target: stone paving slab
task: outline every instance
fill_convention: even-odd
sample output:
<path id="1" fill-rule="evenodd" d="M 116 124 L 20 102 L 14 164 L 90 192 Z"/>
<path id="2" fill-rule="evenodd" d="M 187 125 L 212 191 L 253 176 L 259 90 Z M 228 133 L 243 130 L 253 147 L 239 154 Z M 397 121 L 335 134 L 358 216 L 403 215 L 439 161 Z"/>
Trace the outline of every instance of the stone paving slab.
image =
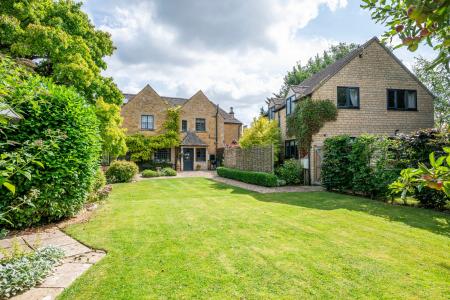
<path id="1" fill-rule="evenodd" d="M 78 243 L 75 243 L 67 245 L 55 245 L 64 250 L 66 257 L 77 255 L 84 253 L 86 253 L 92 251 L 91 249 L 82 244 L 77 242 Z"/>
<path id="2" fill-rule="evenodd" d="M 35 287 L 24 293 L 16 296 L 10 299 L 17 300 L 50 300 L 54 299 L 77 278 L 94 264 L 102 259 L 107 254 L 102 251 L 93 250 L 67 235 L 55 227 L 36 233 L 16 237 L 20 242 L 23 247 L 27 247 L 30 251 L 44 246 L 51 245 L 58 247 L 64 250 L 65 256 L 60 265 L 56 267 L 53 273 L 47 277 L 41 285 Z M 11 243 L 13 239 L 0 240 L 0 244 L 2 248 L 10 247 Z"/>
<path id="3" fill-rule="evenodd" d="M 41 300 L 53 300 L 65 289 L 63 288 L 34 288 L 20 295 L 14 297 L 11 299 L 18 300 L 28 300 L 32 299 Z"/>
<path id="4" fill-rule="evenodd" d="M 65 263 L 59 266 L 55 269 L 53 274 L 46 278 L 44 282 L 38 288 L 65 288 L 69 286 L 72 282 L 88 269 L 90 268 L 92 264 L 82 263 L 75 263 L 71 262 L 69 263 Z"/>

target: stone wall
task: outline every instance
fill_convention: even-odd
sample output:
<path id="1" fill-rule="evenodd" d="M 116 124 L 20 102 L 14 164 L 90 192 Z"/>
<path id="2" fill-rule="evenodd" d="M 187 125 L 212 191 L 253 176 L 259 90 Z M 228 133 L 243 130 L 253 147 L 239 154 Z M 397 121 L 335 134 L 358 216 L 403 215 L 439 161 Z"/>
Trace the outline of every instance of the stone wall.
<path id="1" fill-rule="evenodd" d="M 255 147 L 247 149 L 237 148 L 225 148 L 224 153 L 224 158 L 223 165 L 228 168 L 232 168 L 246 171 L 265 172 L 274 172 L 274 163 L 273 146 L 267 147 Z"/>

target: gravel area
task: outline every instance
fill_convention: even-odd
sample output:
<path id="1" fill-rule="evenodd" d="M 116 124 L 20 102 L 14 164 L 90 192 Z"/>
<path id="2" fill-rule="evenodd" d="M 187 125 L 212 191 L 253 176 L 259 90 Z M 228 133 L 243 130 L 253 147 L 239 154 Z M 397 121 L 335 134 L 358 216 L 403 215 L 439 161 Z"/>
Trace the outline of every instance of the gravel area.
<path id="1" fill-rule="evenodd" d="M 295 192 L 313 192 L 324 191 L 323 187 L 319 186 L 293 186 L 271 187 L 265 187 L 246 183 L 226 178 L 216 176 L 212 179 L 215 181 L 226 184 L 241 188 L 260 193 L 272 193 Z"/>

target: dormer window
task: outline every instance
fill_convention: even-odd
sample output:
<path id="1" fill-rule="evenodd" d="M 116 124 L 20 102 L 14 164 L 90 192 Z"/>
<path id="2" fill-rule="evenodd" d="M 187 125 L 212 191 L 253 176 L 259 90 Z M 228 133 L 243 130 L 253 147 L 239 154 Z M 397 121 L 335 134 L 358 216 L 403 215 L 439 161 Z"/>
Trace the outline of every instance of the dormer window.
<path id="1" fill-rule="evenodd" d="M 295 101 L 295 95 L 292 95 L 286 99 L 286 115 L 290 115 L 294 110 L 295 108 L 295 104 L 294 99 Z"/>

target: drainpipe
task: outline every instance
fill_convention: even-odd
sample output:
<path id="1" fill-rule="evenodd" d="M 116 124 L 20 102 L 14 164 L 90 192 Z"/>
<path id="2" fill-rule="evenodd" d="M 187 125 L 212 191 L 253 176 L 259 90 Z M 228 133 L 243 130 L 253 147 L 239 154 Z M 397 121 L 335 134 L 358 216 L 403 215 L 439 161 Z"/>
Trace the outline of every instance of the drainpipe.
<path id="1" fill-rule="evenodd" d="M 218 145 L 218 120 L 219 108 L 219 104 L 217 104 L 216 109 L 216 114 L 215 119 L 216 117 L 215 135 L 215 153 L 216 167 L 217 169 L 217 165 L 218 159 L 217 160 Z"/>

